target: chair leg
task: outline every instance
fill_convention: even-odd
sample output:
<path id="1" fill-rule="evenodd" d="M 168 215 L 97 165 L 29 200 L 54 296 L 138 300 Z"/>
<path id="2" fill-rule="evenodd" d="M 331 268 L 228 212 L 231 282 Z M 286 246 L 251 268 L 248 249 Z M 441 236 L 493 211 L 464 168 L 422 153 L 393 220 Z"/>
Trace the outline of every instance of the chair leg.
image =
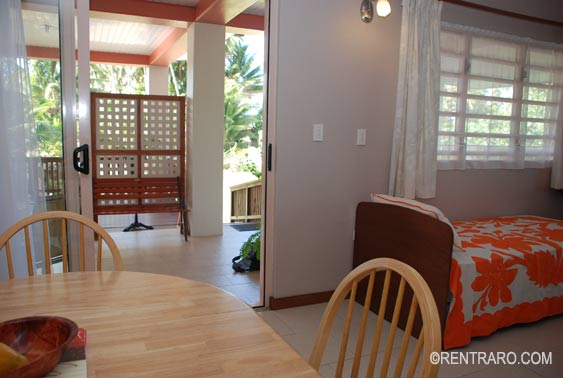
<path id="1" fill-rule="evenodd" d="M 180 211 L 178 214 L 177 226 L 179 229 L 181 234 L 185 235 L 184 236 L 185 241 L 188 241 L 188 235 L 190 235 L 189 219 L 187 215 L 187 211 Z"/>
<path id="2" fill-rule="evenodd" d="M 188 212 L 183 212 L 184 224 L 184 231 L 185 241 L 187 241 L 187 238 L 189 234 L 191 237 L 191 232 L 189 222 Z"/>

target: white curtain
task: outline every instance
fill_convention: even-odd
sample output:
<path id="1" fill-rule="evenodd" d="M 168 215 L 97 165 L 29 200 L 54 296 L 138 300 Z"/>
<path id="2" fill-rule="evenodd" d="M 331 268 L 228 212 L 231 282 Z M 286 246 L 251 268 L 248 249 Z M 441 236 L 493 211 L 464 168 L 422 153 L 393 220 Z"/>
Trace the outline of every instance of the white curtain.
<path id="1" fill-rule="evenodd" d="M 31 93 L 24 37 L 21 4 L 20 0 L 1 0 L 0 5 L 0 167 L 0 233 L 4 232 L 9 226 L 26 216 L 45 210 L 45 199 L 40 191 L 42 188 L 42 174 L 39 156 L 36 147 L 36 140 L 32 110 Z M 25 253 L 21 253 L 24 245 L 12 245 L 15 275 L 26 271 Z M 5 253 L 0 255 L 0 278 L 7 278 Z"/>
<path id="2" fill-rule="evenodd" d="M 561 89 L 559 93 L 559 102 L 556 126 L 555 137 L 554 153 L 552 165 L 551 186 L 554 189 L 563 189 L 563 89 Z M 555 81 L 560 88 L 563 88 L 563 51 L 553 51 L 553 60 L 554 64 L 558 69 L 555 75 L 556 75 Z"/>
<path id="3" fill-rule="evenodd" d="M 440 51 L 439 39 L 442 2 L 434 0 L 404 0 L 403 5 L 397 101 L 390 174 L 389 194 L 407 198 L 431 198 L 435 196 L 437 163 L 438 105 L 439 99 Z"/>

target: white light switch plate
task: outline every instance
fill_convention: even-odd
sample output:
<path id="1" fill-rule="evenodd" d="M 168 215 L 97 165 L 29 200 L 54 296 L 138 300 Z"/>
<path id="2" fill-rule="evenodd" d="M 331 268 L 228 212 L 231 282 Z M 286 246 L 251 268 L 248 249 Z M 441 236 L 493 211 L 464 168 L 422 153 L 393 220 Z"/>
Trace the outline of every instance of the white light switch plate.
<path id="1" fill-rule="evenodd" d="M 313 141 L 318 142 L 320 142 L 324 140 L 324 125 L 322 124 L 314 124 L 313 127 Z"/>
<path id="2" fill-rule="evenodd" d="M 365 129 L 357 129 L 357 136 L 356 145 L 366 145 L 366 138 L 367 130 Z"/>

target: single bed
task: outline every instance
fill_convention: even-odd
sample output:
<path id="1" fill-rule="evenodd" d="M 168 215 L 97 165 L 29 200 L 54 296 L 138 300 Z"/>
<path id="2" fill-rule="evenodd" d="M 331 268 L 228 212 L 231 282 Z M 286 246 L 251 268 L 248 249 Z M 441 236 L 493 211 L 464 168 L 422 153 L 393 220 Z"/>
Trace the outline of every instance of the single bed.
<path id="1" fill-rule="evenodd" d="M 452 248 L 453 234 L 450 226 L 429 216 L 407 208 L 381 203 L 362 202 L 357 206 L 354 249 L 354 267 L 375 257 L 393 257 L 405 262 L 417 269 L 429 284 L 437 304 L 444 333 L 444 348 L 448 349 L 469 344 L 472 337 L 489 335 L 498 329 L 519 323 L 532 322 L 548 316 L 563 313 L 563 221 L 531 216 L 490 218 L 470 221 L 453 222 L 463 249 Z"/>

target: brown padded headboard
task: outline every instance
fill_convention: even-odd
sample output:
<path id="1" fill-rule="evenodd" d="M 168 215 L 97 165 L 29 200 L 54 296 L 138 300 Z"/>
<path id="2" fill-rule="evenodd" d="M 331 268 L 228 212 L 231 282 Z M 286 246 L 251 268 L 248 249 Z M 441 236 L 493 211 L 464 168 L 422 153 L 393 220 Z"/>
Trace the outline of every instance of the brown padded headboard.
<path id="1" fill-rule="evenodd" d="M 422 213 L 398 206 L 367 202 L 362 202 L 357 206 L 356 216 L 353 265 L 355 267 L 368 260 L 380 257 L 390 257 L 402 261 L 416 269 L 427 282 L 433 294 L 437 305 L 443 332 L 447 313 L 447 305 L 453 238 L 452 229 L 446 224 Z M 387 306 L 386 319 L 390 321 L 394 306 L 394 299 L 398 290 L 399 277 L 393 277 L 389 294 L 390 302 L 393 306 Z M 406 293 L 399 323 L 403 329 L 408 315 L 409 304 L 412 299 L 412 292 Z M 380 293 L 376 293 L 371 306 L 372 311 L 377 312 L 379 305 Z M 413 334 L 418 335 L 421 325 L 419 314 L 415 323 Z M 376 287 L 383 287 L 383 274 L 376 278 Z M 365 296 L 365 290 L 358 299 L 362 304 Z"/>

